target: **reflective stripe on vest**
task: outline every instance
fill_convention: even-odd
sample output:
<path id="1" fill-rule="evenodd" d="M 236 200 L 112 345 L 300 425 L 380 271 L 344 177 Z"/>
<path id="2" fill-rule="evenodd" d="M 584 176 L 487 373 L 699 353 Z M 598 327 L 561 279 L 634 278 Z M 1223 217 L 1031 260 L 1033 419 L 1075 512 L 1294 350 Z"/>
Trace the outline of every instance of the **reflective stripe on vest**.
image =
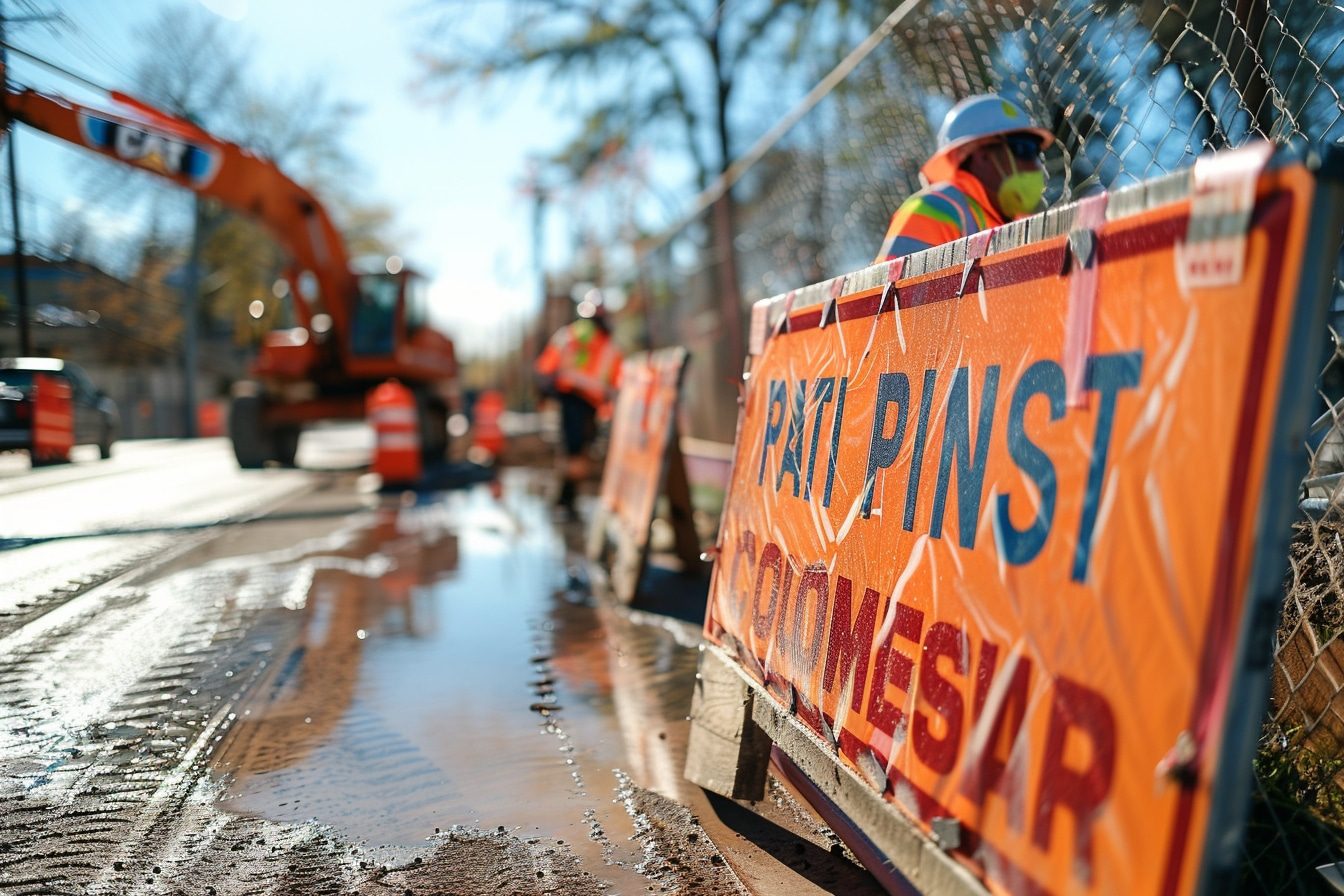
<path id="1" fill-rule="evenodd" d="M 576 394 L 595 406 L 600 406 L 608 400 L 618 377 L 621 354 L 608 334 L 599 330 L 586 342 L 576 337 L 572 324 L 557 332 L 536 365 L 538 372 L 545 373 L 554 372 L 556 389 Z"/>
<path id="2" fill-rule="evenodd" d="M 1003 223 L 985 197 L 983 186 L 967 172 L 959 170 L 952 181 L 934 184 L 908 198 L 894 214 L 876 260 L 880 261 L 906 255 L 949 242 Z"/>

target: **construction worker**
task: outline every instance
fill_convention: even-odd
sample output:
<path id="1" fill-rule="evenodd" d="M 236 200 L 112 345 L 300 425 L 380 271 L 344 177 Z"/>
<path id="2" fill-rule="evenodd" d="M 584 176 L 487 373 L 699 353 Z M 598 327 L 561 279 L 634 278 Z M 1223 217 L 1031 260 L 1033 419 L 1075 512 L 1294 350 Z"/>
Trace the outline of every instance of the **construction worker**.
<path id="1" fill-rule="evenodd" d="M 534 367 L 538 388 L 543 396 L 552 397 L 559 403 L 562 435 L 561 484 L 557 505 L 570 518 L 574 518 L 574 504 L 579 483 L 590 475 L 588 452 L 595 435 L 597 412 L 614 399 L 623 357 L 612 339 L 604 310 L 600 303 L 585 298 L 577 307 L 578 318 L 555 333 L 537 360 Z"/>
<path id="2" fill-rule="evenodd" d="M 882 261 L 920 251 L 1033 214 L 1040 205 L 1044 189 L 1044 177 L 1039 154 L 1054 141 L 1050 132 L 1035 125 L 1020 106 L 996 94 L 971 96 L 957 103 L 946 115 L 937 135 L 937 150 L 920 169 L 921 179 L 928 185 L 905 201 L 893 215 L 876 261 Z"/>

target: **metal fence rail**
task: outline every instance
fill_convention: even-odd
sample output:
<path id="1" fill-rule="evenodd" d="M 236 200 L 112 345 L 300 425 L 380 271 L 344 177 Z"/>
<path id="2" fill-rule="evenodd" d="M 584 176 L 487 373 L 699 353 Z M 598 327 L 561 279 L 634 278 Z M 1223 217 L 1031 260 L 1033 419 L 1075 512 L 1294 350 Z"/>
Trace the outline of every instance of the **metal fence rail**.
<path id="1" fill-rule="evenodd" d="M 904 11 L 899 24 L 745 170 L 732 185 L 732 240 L 715 239 L 711 206 L 644 248 L 635 279 L 648 300 L 650 341 L 655 345 L 685 344 L 696 357 L 686 384 L 690 435 L 731 442 L 740 356 L 726 350 L 715 292 L 721 265 L 734 264 L 745 310 L 753 300 L 865 266 L 873 260 L 892 210 L 919 186 L 918 169 L 934 147 L 934 133 L 946 109 L 966 95 L 995 90 L 1016 100 L 1058 138 L 1047 158 L 1048 202 L 1062 202 L 1189 167 L 1199 155 L 1263 138 L 1308 149 L 1344 140 L 1344 6 L 1322 0 L 1139 0 L 1067 0 L 1050 4 L 933 0 Z M 1344 404 L 1344 324 L 1336 324 L 1334 356 L 1320 377 L 1321 416 L 1311 435 L 1312 465 L 1304 491 L 1306 514 L 1297 526 L 1279 640 L 1272 709 L 1256 769 L 1258 799 L 1253 810 L 1244 880 L 1250 893 L 1319 892 L 1315 865 L 1344 858 L 1344 696 Z M 1344 285 L 1336 278 L 1335 314 L 1344 320 Z M 874 28 L 891 12 L 874 13 Z"/>

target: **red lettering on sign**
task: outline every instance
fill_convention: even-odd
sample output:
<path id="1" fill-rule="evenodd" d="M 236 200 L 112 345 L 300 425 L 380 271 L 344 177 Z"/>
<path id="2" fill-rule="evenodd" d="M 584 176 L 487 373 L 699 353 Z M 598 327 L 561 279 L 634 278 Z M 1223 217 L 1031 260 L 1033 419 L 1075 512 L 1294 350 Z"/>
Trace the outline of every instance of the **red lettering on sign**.
<path id="1" fill-rule="evenodd" d="M 853 680 L 851 707 L 854 712 L 861 712 L 876 621 L 877 606 L 880 595 L 874 589 L 865 588 L 856 618 L 852 611 L 852 581 L 844 576 L 838 575 L 822 685 L 828 694 L 842 689 L 847 680 Z M 837 685 L 837 672 L 840 677 Z"/>
<path id="2" fill-rule="evenodd" d="M 1103 694 L 1061 676 L 1055 683 L 1051 712 L 1042 762 L 1032 841 L 1041 849 L 1048 852 L 1056 809 L 1062 807 L 1070 810 L 1074 820 L 1075 868 L 1084 882 L 1091 879 L 1092 822 L 1109 792 L 1114 771 L 1116 734 L 1114 716 Z M 1069 768 L 1065 763 L 1066 748 L 1071 732 L 1086 739 L 1091 754 L 1084 768 Z"/>
<path id="3" fill-rule="evenodd" d="M 779 547 L 772 542 L 767 542 L 762 550 L 758 566 L 752 603 L 753 613 L 753 630 L 758 640 L 763 642 L 769 637 L 777 610 L 784 561 Z M 764 614 L 760 613 L 762 588 L 767 569 L 772 572 L 768 610 Z"/>
<path id="4" fill-rule="evenodd" d="M 777 614 L 773 614 L 771 623 L 776 624 L 775 631 L 775 648 L 780 658 L 780 663 L 787 663 L 788 649 L 786 643 L 786 630 L 788 622 L 788 610 L 790 598 L 793 592 L 794 571 L 796 562 L 795 558 L 784 554 L 783 561 L 783 579 L 780 590 L 780 600 Z M 767 636 L 771 626 L 767 626 L 766 632 Z"/>
<path id="5" fill-rule="evenodd" d="M 739 588 L 739 575 L 744 571 L 749 575 L 757 568 L 757 553 L 756 538 L 752 530 L 744 530 L 740 540 L 740 547 L 734 552 L 730 569 L 728 594 L 731 602 L 730 611 L 735 618 L 740 620 L 749 608 L 745 606 L 746 590 Z"/>
<path id="6" fill-rule="evenodd" d="M 889 733 L 899 742 L 896 736 L 897 728 L 904 723 L 904 710 L 887 699 L 885 694 L 888 683 L 909 693 L 914 663 L 911 656 L 896 649 L 892 644 L 897 635 L 918 648 L 923 630 L 924 612 L 897 602 L 894 624 L 876 653 L 876 665 L 874 683 L 869 699 L 867 717 L 879 730 Z"/>
<path id="7" fill-rule="evenodd" d="M 772 542 L 764 542 L 757 557 L 757 538 L 748 530 L 732 560 L 731 577 L 754 567 L 754 588 L 750 606 L 742 609 L 750 618 L 757 651 L 769 644 L 778 661 L 760 660 L 767 669 L 762 682 L 806 727 L 828 738 L 846 685 L 851 687 L 850 707 L 886 737 L 861 743 L 843 723 L 835 734 L 842 754 L 855 762 L 865 749 L 885 764 L 907 741 L 918 763 L 937 775 L 954 774 L 965 749 L 960 795 L 983 809 L 990 793 L 997 793 L 1005 802 L 1005 821 L 1012 830 L 1025 831 L 1030 817 L 1032 843 L 1048 853 L 1060 809 L 1071 814 L 1076 873 L 1084 880 L 1090 879 L 1093 824 L 1111 789 L 1116 757 L 1116 727 L 1113 711 L 1103 694 L 1062 676 L 1054 680 L 1035 799 L 1029 802 L 1021 744 L 1032 694 L 1033 662 L 1017 653 L 1000 662 L 1001 646 L 991 641 L 980 642 L 978 661 L 973 666 L 971 636 L 963 626 L 942 620 L 926 621 L 926 612 L 898 601 L 888 606 L 889 617 L 879 626 L 880 593 L 867 587 L 855 608 L 853 579 L 840 575 L 832 588 L 824 561 L 804 566 Z M 917 787 L 918 815 L 924 820 L 949 811 Z M 807 684 L 820 666 L 820 692 L 813 694 Z M 795 565 L 801 570 L 796 592 L 793 585 Z M 919 707 L 910 711 L 915 688 Z"/>
<path id="8" fill-rule="evenodd" d="M 973 707 L 974 724 L 961 792 L 966 797 L 982 807 L 989 793 L 998 791 L 1006 798 L 1008 823 L 1016 831 L 1025 829 L 1025 814 L 1023 794 L 1006 787 L 1003 777 L 1026 716 L 1032 663 L 1023 656 L 1010 657 L 1000 675 L 1011 676 L 1006 680 L 998 680 L 996 673 L 999 645 L 989 641 L 983 641 L 977 667 Z"/>
<path id="9" fill-rule="evenodd" d="M 792 637 L 788 640 L 790 648 L 788 655 L 801 679 L 821 661 L 821 651 L 829 602 L 829 585 L 827 568 L 823 562 L 808 566 L 803 572 L 795 601 L 792 622 Z M 806 600 L 808 593 L 816 594 L 810 643 L 806 641 L 805 620 Z"/>
<path id="10" fill-rule="evenodd" d="M 914 752 L 930 769 L 945 774 L 953 770 L 959 752 L 964 710 L 964 699 L 958 687 L 943 676 L 938 666 L 939 657 L 951 658 L 954 672 L 964 675 L 966 671 L 966 634 L 959 628 L 941 620 L 931 626 L 924 640 L 919 680 L 919 693 L 944 721 L 945 734 L 941 737 L 934 736 L 929 716 L 921 711 L 916 712 L 912 732 Z"/>

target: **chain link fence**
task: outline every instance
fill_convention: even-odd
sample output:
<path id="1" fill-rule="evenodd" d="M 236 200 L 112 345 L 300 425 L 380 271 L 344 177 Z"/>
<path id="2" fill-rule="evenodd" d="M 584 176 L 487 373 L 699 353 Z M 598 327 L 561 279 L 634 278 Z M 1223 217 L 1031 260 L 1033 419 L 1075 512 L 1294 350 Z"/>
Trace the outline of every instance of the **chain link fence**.
<path id="1" fill-rule="evenodd" d="M 1065 0 L 1059 3 L 931 2 L 906 4 L 878 23 L 872 48 L 732 183 L 728 213 L 717 203 L 643 247 L 637 279 L 646 303 L 652 345 L 686 344 L 695 358 L 686 383 L 689 434 L 731 443 L 741 355 L 720 312 L 725 271 L 741 286 L 737 334 L 750 302 L 872 263 L 892 211 L 919 186 L 918 168 L 934 148 L 934 134 L 947 108 L 966 95 L 995 90 L 1015 99 L 1058 138 L 1047 159 L 1048 201 L 1058 203 L 1189 167 L 1199 155 L 1262 138 L 1307 148 L 1344 140 L 1344 6 L 1322 0 Z M 1314 866 L 1344 858 L 1344 639 L 1344 383 L 1343 322 L 1331 334 L 1336 350 L 1320 381 L 1322 416 L 1313 430 L 1305 506 L 1313 510 L 1296 527 L 1270 714 L 1256 767 L 1257 787 L 1244 873 L 1246 892 L 1319 893 L 1323 883 Z M 1344 322 L 1343 285 L 1337 277 L 1334 315 Z"/>

